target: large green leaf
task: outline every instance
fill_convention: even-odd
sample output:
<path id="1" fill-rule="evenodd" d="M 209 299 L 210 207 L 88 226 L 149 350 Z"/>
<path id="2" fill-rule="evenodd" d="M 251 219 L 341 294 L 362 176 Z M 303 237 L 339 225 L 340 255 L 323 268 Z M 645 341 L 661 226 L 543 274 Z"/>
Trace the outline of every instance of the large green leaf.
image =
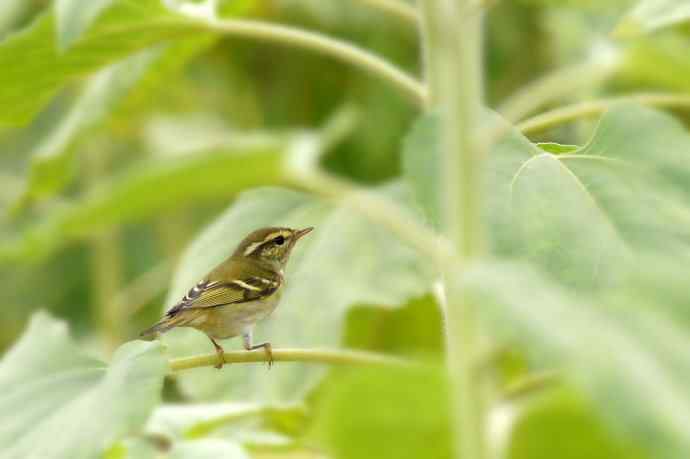
<path id="1" fill-rule="evenodd" d="M 592 139 L 584 147 L 555 155 L 538 149 L 516 132 L 509 133 L 492 150 L 487 167 L 485 212 L 492 256 L 524 262 L 519 266 L 489 268 L 472 277 L 471 287 L 482 292 L 476 297 L 489 334 L 500 341 L 519 342 L 540 365 L 554 365 L 566 369 L 565 377 L 577 382 L 597 403 L 603 418 L 619 429 L 624 427 L 631 438 L 649 438 L 645 446 L 652 454 L 680 458 L 690 443 L 684 424 L 690 412 L 690 393 L 683 383 L 690 373 L 685 350 L 690 344 L 688 329 L 672 323 L 670 317 L 682 316 L 690 297 L 681 279 L 664 280 L 662 273 L 682 273 L 690 257 L 690 154 L 690 136 L 684 127 L 670 116 L 632 104 L 622 104 L 603 116 Z M 416 154 L 434 158 L 420 149 Z M 606 349 L 606 359 L 601 358 L 601 349 Z"/>
<path id="2" fill-rule="evenodd" d="M 289 146 L 289 139 L 265 137 L 256 142 L 253 136 L 248 143 L 238 136 L 233 141 L 209 151 L 161 160 L 146 160 L 132 164 L 128 171 L 100 185 L 74 203 L 53 209 L 41 218 L 40 222 L 23 229 L 14 237 L 8 237 L 0 243 L 0 261 L 37 261 L 70 242 L 98 232 L 111 226 L 146 218 L 166 210 L 194 204 L 203 199 L 224 199 L 250 187 L 280 183 L 284 180 L 283 162 L 284 152 Z"/>
<path id="3" fill-rule="evenodd" d="M 622 458 L 636 459 L 647 457 L 632 443 L 617 437 L 602 420 L 591 403 L 572 390 L 563 389 L 540 397 L 518 414 L 511 432 L 506 454 L 507 459 L 550 459 L 556 457 L 560 459 L 599 459 Z"/>
<path id="4" fill-rule="evenodd" d="M 325 448 L 334 458 L 361 459 L 371 458 L 390 459 L 445 459 L 453 456 L 450 429 L 449 399 L 445 374 L 440 368 L 430 367 L 426 369 L 399 369 L 359 370 L 339 373 L 330 380 L 317 406 L 315 424 L 317 437 L 325 443 Z"/>
<path id="5" fill-rule="evenodd" d="M 81 134 L 112 116 L 114 112 L 121 117 L 132 115 L 137 105 L 156 91 L 156 87 L 166 78 L 170 78 L 181 69 L 183 65 L 215 41 L 213 37 L 203 37 L 199 39 L 190 39 L 182 43 L 157 47 L 140 52 L 122 61 L 103 69 L 91 78 L 79 96 L 65 112 L 52 118 L 52 122 L 46 127 L 39 123 L 41 138 L 31 148 L 32 157 L 27 187 L 14 208 L 21 207 L 31 201 L 49 196 L 63 188 L 76 168 L 75 159 L 78 140 Z"/>
<path id="6" fill-rule="evenodd" d="M 199 25 L 167 9 L 160 0 L 115 0 L 101 12 L 86 33 L 62 54 L 56 45 L 55 19 L 53 14 L 46 14 L 37 19 L 34 24 L 0 43 L 0 65 L 4 70 L 0 76 L 0 123 L 22 124 L 30 120 L 35 113 L 48 102 L 57 90 L 73 79 L 91 73 L 132 53 L 161 42 L 194 34 L 199 37 Z"/>
<path id="7" fill-rule="evenodd" d="M 302 432 L 306 423 L 305 408 L 300 405 L 288 405 L 277 407 L 252 403 L 217 403 L 162 404 L 152 415 L 145 429 L 147 434 L 166 437 L 172 440 L 179 439 L 196 439 L 211 436 L 218 438 L 231 438 L 236 441 L 253 445 L 266 444 L 270 446 L 283 445 L 290 442 L 287 435 L 296 436 Z"/>
<path id="8" fill-rule="evenodd" d="M 277 347 L 336 347 L 340 342 L 345 314 L 353 304 L 364 303 L 395 307 L 428 290 L 430 278 L 426 264 L 409 248 L 388 231 L 372 223 L 345 203 L 338 205 L 304 194 L 284 189 L 261 189 L 246 193 L 195 241 L 182 259 L 168 298 L 168 306 L 176 302 L 213 267 L 229 255 L 244 236 L 258 227 L 274 225 L 297 227 L 314 226 L 315 230 L 296 249 L 286 269 L 287 283 L 280 305 L 270 318 L 259 324 L 255 334 L 257 340 L 267 340 Z M 210 368 L 190 370 L 179 375 L 180 387 L 189 395 L 198 398 L 220 397 L 245 401 L 253 400 L 268 403 L 300 400 L 324 372 L 324 368 L 294 363 L 278 363 L 268 372 L 264 364 L 227 366 L 221 371 Z M 163 336 L 173 356 L 185 356 L 212 351 L 212 346 L 204 333 L 191 329 L 176 329 Z M 393 186 L 380 191 L 394 199 L 404 200 L 404 192 L 401 187 Z"/>
<path id="9" fill-rule="evenodd" d="M 56 122 L 50 131 L 35 148 L 35 153 L 31 159 L 30 179 L 22 200 L 37 198 L 51 194 L 63 187 L 69 178 L 74 167 L 70 146 L 77 134 L 82 130 L 101 122 L 107 115 L 113 106 L 142 76 L 146 68 L 159 54 L 160 50 L 139 53 L 100 72 L 91 79 L 81 95 L 66 112 Z"/>
<path id="10" fill-rule="evenodd" d="M 465 281 L 466 290 L 474 301 L 482 305 L 480 309 L 485 325 L 495 338 L 525 348 L 537 366 L 557 367 L 562 372 L 560 377 L 576 384 L 596 402 L 601 416 L 618 429 L 627 433 L 627 440 L 644 439 L 637 445 L 660 457 L 683 457 L 690 446 L 690 433 L 686 427 L 690 413 L 690 394 L 686 382 L 690 374 L 686 349 L 690 349 L 690 336 L 658 313 L 642 317 L 631 306 L 622 313 L 613 311 L 602 301 L 595 303 L 584 300 L 581 290 L 566 289 L 527 265 L 493 265 L 480 266 L 468 272 Z"/>
<path id="11" fill-rule="evenodd" d="M 0 456 L 9 459 L 94 458 L 117 440 L 143 426 L 149 414 L 159 402 L 163 377 L 168 368 L 158 343 L 132 342 L 124 345 L 115 352 L 111 364 L 107 365 L 87 355 L 69 338 L 65 324 L 42 313 L 35 315 L 22 339 L 8 352 L 0 363 L 0 417 L 4 426 L 0 433 Z"/>
<path id="12" fill-rule="evenodd" d="M 620 37 L 633 36 L 690 21 L 690 4 L 683 0 L 640 0 L 636 7 L 631 11 L 617 27 L 616 32 Z"/>

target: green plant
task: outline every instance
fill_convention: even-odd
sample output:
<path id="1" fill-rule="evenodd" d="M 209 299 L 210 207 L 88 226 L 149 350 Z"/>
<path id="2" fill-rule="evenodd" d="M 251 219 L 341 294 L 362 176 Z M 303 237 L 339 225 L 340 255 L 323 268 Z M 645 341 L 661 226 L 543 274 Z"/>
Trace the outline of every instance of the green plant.
<path id="1" fill-rule="evenodd" d="M 0 261 L 8 266 L 82 257 L 81 253 L 63 255 L 75 241 L 89 240 L 100 333 L 93 341 L 115 347 L 132 335 L 127 322 L 142 304 L 152 317 L 182 239 L 211 214 L 216 218 L 186 248 L 167 295 L 169 306 L 252 229 L 275 224 L 318 228 L 295 257 L 282 307 L 257 332 L 274 342 L 277 368 L 265 373 L 262 351 L 226 353 L 230 365 L 218 373 L 204 335 L 180 329 L 156 343 L 132 342 L 118 347 L 107 365 L 85 353 L 86 344 L 69 338 L 62 324 L 41 312 L 0 363 L 0 401 L 8 428 L 0 431 L 0 456 L 54 458 L 236 457 L 273 455 L 289 457 L 459 457 L 464 459 L 566 457 L 684 457 L 690 449 L 689 329 L 685 267 L 690 256 L 690 135 L 681 120 L 652 108 L 689 109 L 688 84 L 681 56 L 688 56 L 686 29 L 690 13 L 681 1 L 644 0 L 623 18 L 612 41 L 575 66 L 563 66 L 495 104 L 485 52 L 485 16 L 502 7 L 477 0 L 419 0 L 417 7 L 391 0 L 359 1 L 407 29 L 419 29 L 423 80 L 358 45 L 300 28 L 247 18 L 271 10 L 261 1 L 187 3 L 156 0 L 58 0 L 0 43 L 0 121 L 15 126 L 0 133 L 9 166 L 6 183 L 13 184 L 16 158 L 32 153 L 22 187 L 6 187 Z M 368 186 L 337 150 L 365 132 L 362 111 L 380 109 L 341 105 L 335 114 L 316 111 L 320 128 L 260 131 L 257 89 L 234 68 L 206 72 L 201 60 L 229 37 L 315 52 L 367 73 L 399 103 L 422 113 L 405 138 L 399 167 L 380 173 L 392 180 Z M 162 240 L 166 259 L 124 290 L 120 284 L 128 269 L 158 257 L 138 251 L 156 244 L 136 239 Z M 186 111 L 213 102 L 216 115 L 236 103 L 248 112 L 231 127 L 219 116 Z M 248 89 L 219 96 L 213 75 L 223 72 L 221 80 Z M 23 23 L 27 11 L 9 7 L 0 25 Z M 59 265 L 43 277 L 28 267 L 31 285 L 68 273 Z M 521 7 L 547 14 L 554 2 L 526 1 Z M 193 85 L 179 74 L 190 68 L 203 85 Z M 297 111 L 292 103 L 278 100 L 286 87 L 269 102 Z M 156 223 L 134 234 L 127 233 L 140 222 Z M 78 169 L 83 156 L 93 161 L 85 171 Z M 591 29 L 570 23 L 579 37 Z M 581 132 L 567 131 L 564 125 L 577 122 Z M 73 84 L 80 77 L 89 77 L 78 91 Z M 599 117 L 595 129 L 587 129 L 591 117 Z M 604 95 L 581 102 L 580 95 Z M 569 29 L 554 35 L 565 41 Z"/>

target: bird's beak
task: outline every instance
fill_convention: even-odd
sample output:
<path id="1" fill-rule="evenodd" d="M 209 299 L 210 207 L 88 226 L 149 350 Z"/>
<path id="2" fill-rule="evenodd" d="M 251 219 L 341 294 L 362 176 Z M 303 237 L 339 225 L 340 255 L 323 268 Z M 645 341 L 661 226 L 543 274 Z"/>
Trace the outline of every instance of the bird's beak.
<path id="1" fill-rule="evenodd" d="M 314 228 L 312 227 L 308 227 L 301 230 L 298 230 L 296 233 L 296 240 L 297 240 L 311 232 Z"/>

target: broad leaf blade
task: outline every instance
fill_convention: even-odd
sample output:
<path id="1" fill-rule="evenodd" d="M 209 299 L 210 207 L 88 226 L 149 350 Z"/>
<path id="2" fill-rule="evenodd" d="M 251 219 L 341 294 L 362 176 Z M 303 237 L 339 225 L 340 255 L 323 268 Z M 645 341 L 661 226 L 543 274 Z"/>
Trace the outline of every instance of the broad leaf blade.
<path id="1" fill-rule="evenodd" d="M 0 403 L 3 428 L 0 432 L 0 456 L 10 459 L 93 458 L 126 434 L 141 427 L 159 400 L 163 377 L 168 368 L 159 344 L 133 341 L 117 349 L 110 366 L 86 356 L 68 336 L 65 324 L 40 313 L 35 315 L 25 335 L 8 353 L 0 363 Z"/>
<path id="2" fill-rule="evenodd" d="M 280 183 L 284 180 L 282 159 L 289 142 L 279 139 L 270 138 L 257 142 L 246 143 L 241 139 L 213 150 L 177 158 L 168 158 L 164 161 L 145 160 L 134 164 L 124 173 L 107 182 L 101 184 L 71 205 L 54 209 L 42 217 L 42 221 L 22 229 L 15 237 L 0 241 L 0 262 L 14 260 L 28 262 L 40 260 L 66 244 L 98 232 L 110 226 L 147 218 L 166 210 L 194 204 L 201 199 L 221 199 L 238 193 L 250 187 Z"/>
<path id="3" fill-rule="evenodd" d="M 602 305 L 590 302 L 571 291 L 563 288 L 527 265 L 488 265 L 472 269 L 465 278 L 466 289 L 473 300 L 482 305 L 481 313 L 486 324 L 495 337 L 523 346 L 539 366 L 555 366 L 563 372 L 563 377 L 577 384 L 596 401 L 604 418 L 616 426 L 625 428 L 630 438 L 646 438 L 643 447 L 664 457 L 681 457 L 690 445 L 690 434 L 685 426 L 690 422 L 690 394 L 685 383 L 689 375 L 685 368 L 658 358 L 659 344 L 650 345 L 640 338 L 640 332 L 632 330 Z M 658 318 L 667 332 L 678 333 L 673 325 Z"/>
<path id="4" fill-rule="evenodd" d="M 60 53 L 55 46 L 56 25 L 53 14 L 44 14 L 30 26 L 0 43 L 0 65 L 4 70 L 0 76 L 0 123 L 11 124 L 23 124 L 30 120 L 36 112 L 46 104 L 59 88 L 76 78 L 93 72 L 133 53 L 155 44 L 194 33 L 198 34 L 198 27 L 187 19 L 170 11 L 158 0 L 143 0 L 137 1 L 115 0 L 100 15 L 80 41 L 64 53 Z M 26 55 L 31 55 L 32 59 L 25 59 Z"/>

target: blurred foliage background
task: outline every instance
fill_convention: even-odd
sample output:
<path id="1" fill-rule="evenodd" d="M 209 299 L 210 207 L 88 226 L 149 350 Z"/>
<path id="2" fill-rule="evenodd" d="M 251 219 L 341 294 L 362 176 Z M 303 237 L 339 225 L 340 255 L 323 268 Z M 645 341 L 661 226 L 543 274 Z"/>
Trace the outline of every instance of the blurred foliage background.
<path id="1" fill-rule="evenodd" d="M 53 388 L 48 411 L 33 410 L 0 437 L 2 457 L 152 457 L 363 458 L 452 457 L 446 379 L 439 365 L 444 359 L 443 315 L 433 288 L 434 268 L 406 245 L 345 204 L 316 196 L 286 171 L 288 160 L 315 142 L 323 169 L 399 202 L 433 199 L 434 185 L 418 175 L 434 168 L 435 122 L 427 117 L 417 122 L 421 109 L 382 80 L 313 51 L 229 36 L 183 21 L 156 0 L 77 1 L 5 0 L 0 8 L 0 350 L 7 351 L 30 328 L 0 366 L 0 388 L 12 389 L 34 381 L 27 394 L 1 398 L 5 418 L 44 384 Z M 488 334 L 506 343 L 489 366 L 496 392 L 534 371 L 558 366 L 563 355 L 578 375 L 543 393 L 502 401 L 490 417 L 493 455 L 514 459 L 682 457 L 690 439 L 675 427 L 690 419 L 690 393 L 679 381 L 688 376 L 689 303 L 684 265 L 688 241 L 687 192 L 690 112 L 677 103 L 665 114 L 634 104 L 615 108 L 604 121 L 589 117 L 530 134 L 531 143 L 514 131 L 499 147 L 488 220 L 494 256 L 529 262 L 539 273 L 508 267 L 476 273 L 470 280 L 487 312 Z M 534 114 L 581 101 L 652 92 L 690 96 L 690 40 L 682 1 L 586 0 L 504 0 L 489 3 L 485 32 L 486 97 L 489 105 L 516 123 Z M 167 378 L 160 396 L 165 361 L 133 343 L 112 351 L 132 339 L 253 228 L 274 223 L 317 226 L 317 231 L 288 269 L 292 288 L 274 316 L 258 332 L 279 347 L 349 347 L 421 360 L 427 367 L 352 370 L 283 362 L 268 373 L 261 364 L 197 369 Z M 415 76 L 423 73 L 417 26 L 355 0 L 229 0 L 218 3 L 223 18 L 249 18 L 322 32 L 375 52 Z M 653 179 L 633 168 L 592 166 L 575 161 L 571 171 L 600 203 L 593 208 L 545 157 L 507 181 L 535 150 L 539 142 L 586 146 L 574 154 L 636 161 L 657 174 Z M 164 340 L 166 356 L 185 356 L 212 351 L 203 334 L 177 329 Z M 64 392 L 42 375 L 99 368 L 103 380 L 85 376 Z M 89 435 L 69 429 L 60 442 L 53 438 L 67 418 L 83 422 L 96 411 L 105 413 Z M 528 98 L 527 113 L 517 93 L 548 76 L 556 79 L 543 103 Z M 624 350 L 636 326 L 653 352 L 626 360 Z M 624 368 L 654 372 L 640 362 L 672 368 L 648 380 Z M 512 191 L 511 212 L 497 203 L 508 184 Z M 645 383 L 621 391 L 618 381 L 639 378 Z M 579 303 L 608 304 L 607 308 L 579 308 Z M 521 224 L 511 225 L 506 214 L 515 211 Z M 80 20 L 100 7 L 94 23 Z M 69 338 L 53 316 L 69 323 Z M 151 361 L 132 363 L 139 352 Z M 97 359 L 113 362 L 107 372 Z M 663 319 L 646 316 L 663 310 Z"/>

